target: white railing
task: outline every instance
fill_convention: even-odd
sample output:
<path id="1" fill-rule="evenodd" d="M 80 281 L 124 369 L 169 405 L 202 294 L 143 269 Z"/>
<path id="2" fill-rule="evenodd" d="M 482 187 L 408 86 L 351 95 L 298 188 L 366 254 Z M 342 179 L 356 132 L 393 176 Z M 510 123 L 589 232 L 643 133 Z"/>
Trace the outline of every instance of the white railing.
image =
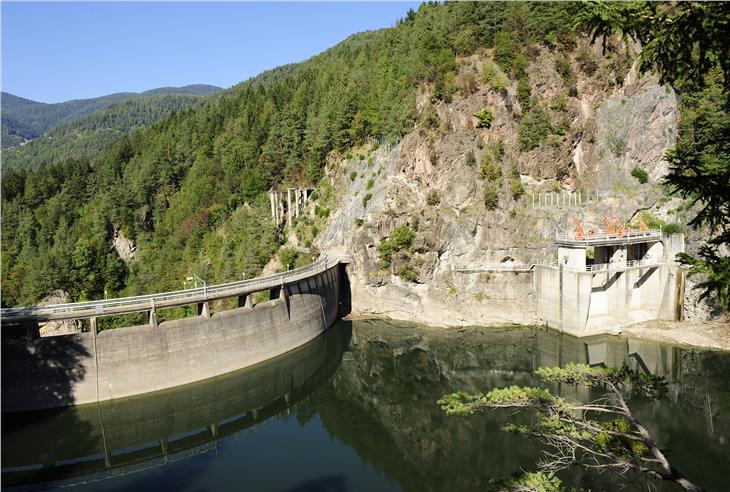
<path id="1" fill-rule="evenodd" d="M 542 265 L 557 266 L 558 264 L 557 260 L 538 259 L 525 263 L 510 262 L 500 263 L 488 263 L 475 266 L 452 267 L 453 271 L 464 273 L 495 272 L 525 272 L 532 271 L 536 265 Z"/>
<path id="2" fill-rule="evenodd" d="M 631 230 L 621 233 L 608 233 L 603 231 L 592 233 L 584 233 L 581 238 L 576 232 L 556 232 L 555 238 L 557 242 L 576 242 L 589 244 L 594 242 L 613 241 L 632 241 L 638 239 L 650 239 L 655 238 L 662 239 L 662 234 L 661 229 L 642 231 Z"/>
<path id="3" fill-rule="evenodd" d="M 666 261 L 664 258 L 647 258 L 647 259 L 624 261 L 609 263 L 586 265 L 586 271 L 591 272 L 609 271 L 618 270 L 624 270 L 630 268 L 657 266 Z"/>
<path id="4" fill-rule="evenodd" d="M 110 312 L 117 314 L 125 312 L 138 312 L 157 307 L 168 307 L 189 304 L 250 293 L 283 285 L 321 273 L 340 261 L 328 260 L 327 255 L 323 255 L 310 265 L 290 271 L 258 278 L 183 290 L 112 299 L 40 306 L 9 308 L 0 310 L 0 318 L 5 319 L 34 318 L 45 318 L 62 319 L 63 315 L 75 315 L 88 316 Z"/>
<path id="5" fill-rule="evenodd" d="M 550 192 L 532 193 L 531 198 L 532 208 L 568 207 L 579 207 L 588 201 L 595 200 L 598 195 L 594 192 L 590 193 L 580 191 L 576 192 Z"/>

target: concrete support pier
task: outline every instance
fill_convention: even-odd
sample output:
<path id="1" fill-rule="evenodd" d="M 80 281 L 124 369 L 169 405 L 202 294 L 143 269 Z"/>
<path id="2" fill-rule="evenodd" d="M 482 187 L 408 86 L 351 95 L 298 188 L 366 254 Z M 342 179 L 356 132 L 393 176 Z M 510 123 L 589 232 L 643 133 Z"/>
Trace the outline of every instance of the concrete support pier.
<path id="1" fill-rule="evenodd" d="M 618 333 L 625 325 L 650 320 L 681 320 L 683 311 L 684 272 L 674 260 L 675 255 L 685 249 L 682 234 L 663 236 L 660 231 L 621 231 L 613 234 L 601 233 L 586 235 L 581 231 L 575 235 L 557 234 L 556 239 L 558 265 L 538 264 L 535 268 L 534 282 L 537 304 L 537 314 L 544 324 L 575 336 L 584 336 L 606 333 Z"/>
<path id="2" fill-rule="evenodd" d="M 299 217 L 314 189 L 310 188 L 287 188 L 286 193 L 286 200 L 284 197 L 284 192 L 274 191 L 269 192 L 270 205 L 272 218 L 277 225 L 281 226 L 286 222 L 287 226 L 291 227 L 293 223 L 293 218 Z"/>

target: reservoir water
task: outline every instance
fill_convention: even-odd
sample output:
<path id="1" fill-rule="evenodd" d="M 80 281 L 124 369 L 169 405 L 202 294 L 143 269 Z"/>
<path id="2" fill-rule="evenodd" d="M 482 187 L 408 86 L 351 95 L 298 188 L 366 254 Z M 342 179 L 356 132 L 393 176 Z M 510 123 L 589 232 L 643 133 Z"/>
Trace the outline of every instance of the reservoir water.
<path id="1" fill-rule="evenodd" d="M 193 491 L 439 491 L 486 490 L 492 480 L 535 468 L 541 451 L 539 442 L 501 431 L 503 425 L 519 417 L 504 411 L 469 417 L 445 416 L 435 402 L 443 394 L 459 390 L 482 391 L 501 386 L 541 384 L 533 375 L 535 368 L 577 362 L 628 367 L 662 376 L 668 381 L 668 396 L 659 402 L 633 400 L 630 405 L 674 463 L 690 479 L 710 491 L 726 491 L 730 472 L 730 354 L 612 336 L 578 339 L 540 328 L 472 328 L 445 330 L 378 321 L 341 321 L 310 344 L 265 363 L 212 380 L 146 396 L 51 411 L 2 415 L 2 489 L 43 490 L 70 488 L 75 491 L 168 490 Z M 639 480 L 626 489 L 626 482 L 575 467 L 560 474 L 565 484 L 596 490 L 647 490 L 648 484 Z M 595 396 L 571 386 L 551 387 L 553 391 L 585 401 Z M 661 483 L 658 490 L 681 490 Z"/>

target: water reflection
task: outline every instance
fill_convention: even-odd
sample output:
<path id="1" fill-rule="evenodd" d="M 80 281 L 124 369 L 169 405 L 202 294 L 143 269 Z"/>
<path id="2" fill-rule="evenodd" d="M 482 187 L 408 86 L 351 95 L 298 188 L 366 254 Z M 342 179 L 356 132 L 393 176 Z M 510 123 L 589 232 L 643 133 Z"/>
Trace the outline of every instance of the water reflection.
<path id="1" fill-rule="evenodd" d="M 506 411 L 471 417 L 446 417 L 434 402 L 440 395 L 457 390 L 482 391 L 501 386 L 542 384 L 532 374 L 536 368 L 575 362 L 629 367 L 662 376 L 669 380 L 670 400 L 661 402 L 631 402 L 639 419 L 643 420 L 680 469 L 709 490 L 722 490 L 725 485 L 725 471 L 730 464 L 728 441 L 730 417 L 729 355 L 612 336 L 578 339 L 542 329 L 469 329 L 449 331 L 421 329 L 380 322 L 358 322 L 354 326 L 350 352 L 325 392 L 318 392 L 313 403 L 327 429 L 358 452 L 363 460 L 382 470 L 388 478 L 399 483 L 406 490 L 482 490 L 491 479 L 533 468 L 540 451 L 539 444 L 500 430 L 511 417 Z M 562 475 L 567 482 L 596 490 L 620 489 L 606 475 L 594 476 L 576 468 Z M 554 386 L 560 394 L 586 400 L 594 396 L 579 388 Z"/>
<path id="2" fill-rule="evenodd" d="M 578 339 L 547 330 L 526 328 L 442 330 L 376 321 L 341 322 L 312 343 L 273 361 L 219 379 L 155 395 L 48 413 L 3 417 L 3 485 L 63 479 L 66 483 L 137 471 L 132 480 L 106 480 L 95 488 L 224 490 L 382 490 L 389 485 L 406 490 L 484 490 L 491 479 L 534 468 L 540 453 L 539 443 L 501 431 L 503 424 L 516 418 L 505 411 L 470 417 L 446 417 L 435 402 L 442 394 L 458 390 L 483 391 L 499 386 L 540 384 L 532 375 L 535 368 L 577 362 L 629 367 L 665 377 L 669 383 L 669 397 L 661 402 L 631 401 L 636 414 L 685 474 L 708 490 L 724 490 L 730 462 L 730 354 L 667 345 L 612 336 Z M 576 467 L 563 474 L 566 483 L 597 491 L 620 490 L 620 484 L 605 475 L 591 475 Z M 552 388 L 564 395 L 588 400 L 592 395 L 569 386 Z M 221 453 L 204 453 L 236 440 Z M 173 463 L 186 457 L 184 469 Z M 33 464 L 33 471 L 13 468 Z M 664 485 L 659 490 L 676 490 Z"/>
<path id="3" fill-rule="evenodd" d="M 4 486 L 64 479 L 64 485 L 75 483 L 74 476 L 83 476 L 79 481 L 87 481 L 111 475 L 119 475 L 160 465 L 189 456 L 195 456 L 237 439 L 267 423 L 267 419 L 286 410 L 321 386 L 335 371 L 347 346 L 352 324 L 343 322 L 303 347 L 259 365 L 206 381 L 148 395 L 56 410 L 2 415 L 2 480 Z"/>

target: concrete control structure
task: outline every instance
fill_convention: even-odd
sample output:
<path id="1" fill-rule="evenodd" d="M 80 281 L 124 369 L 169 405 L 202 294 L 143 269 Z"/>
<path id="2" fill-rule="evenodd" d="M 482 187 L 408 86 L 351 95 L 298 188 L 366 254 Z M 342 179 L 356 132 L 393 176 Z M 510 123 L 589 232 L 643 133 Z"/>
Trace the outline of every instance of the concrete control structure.
<path id="1" fill-rule="evenodd" d="M 684 273 L 675 259 L 677 253 L 684 252 L 684 238 L 682 234 L 664 235 L 661 230 L 628 230 L 620 228 L 585 233 L 578 224 L 575 232 L 556 232 L 557 261 L 535 265 L 534 285 L 536 296 L 538 317 L 546 325 L 577 336 L 583 336 L 601 333 L 615 333 L 628 324 L 650 320 L 681 320 L 683 316 Z"/>

